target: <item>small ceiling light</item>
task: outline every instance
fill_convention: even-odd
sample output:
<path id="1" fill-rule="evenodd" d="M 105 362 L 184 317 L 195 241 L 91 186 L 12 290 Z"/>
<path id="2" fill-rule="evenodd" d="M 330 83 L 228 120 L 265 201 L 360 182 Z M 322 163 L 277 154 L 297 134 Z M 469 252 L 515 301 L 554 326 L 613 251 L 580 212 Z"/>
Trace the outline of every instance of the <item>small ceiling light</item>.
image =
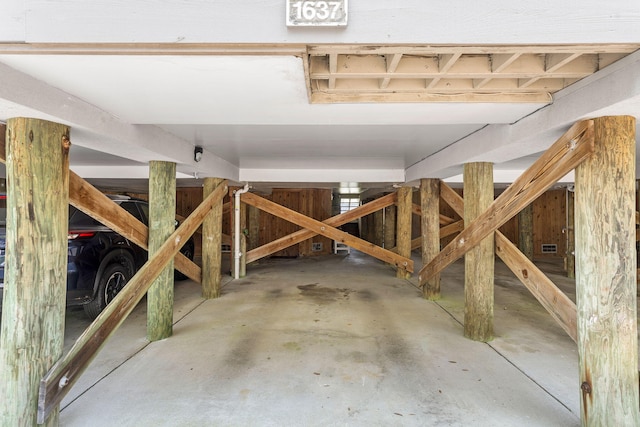
<path id="1" fill-rule="evenodd" d="M 202 158 L 203 152 L 203 148 L 200 146 L 195 146 L 194 151 L 194 158 L 195 162 L 200 162 Z"/>

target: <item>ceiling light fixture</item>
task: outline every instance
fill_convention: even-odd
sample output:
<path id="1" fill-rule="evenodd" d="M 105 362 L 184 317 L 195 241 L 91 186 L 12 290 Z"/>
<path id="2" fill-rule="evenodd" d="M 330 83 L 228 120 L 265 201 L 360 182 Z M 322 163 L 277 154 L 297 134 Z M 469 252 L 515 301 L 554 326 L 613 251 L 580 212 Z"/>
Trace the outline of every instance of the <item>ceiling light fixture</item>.
<path id="1" fill-rule="evenodd" d="M 203 148 L 200 146 L 195 146 L 194 151 L 194 158 L 195 162 L 200 162 L 202 158 L 203 152 Z"/>

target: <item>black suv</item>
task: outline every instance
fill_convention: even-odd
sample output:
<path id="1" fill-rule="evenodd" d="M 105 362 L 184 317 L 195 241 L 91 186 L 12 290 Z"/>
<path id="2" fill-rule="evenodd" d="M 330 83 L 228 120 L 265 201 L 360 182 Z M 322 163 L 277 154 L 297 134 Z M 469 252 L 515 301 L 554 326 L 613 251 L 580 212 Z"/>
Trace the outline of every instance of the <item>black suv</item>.
<path id="1" fill-rule="evenodd" d="M 69 210 L 67 295 L 67 306 L 82 305 L 87 315 L 94 318 L 99 314 L 147 260 L 147 252 L 94 219 L 70 205 Z M 148 205 L 145 201 L 122 196 L 108 196 L 115 202 L 143 223 L 148 226 Z M 2 264 L 0 268 L 0 287 L 4 282 L 5 225 L 3 221 L 0 226 L 0 245 Z M 193 261 L 195 243 L 190 238 L 181 249 L 182 253 Z M 177 281 L 187 278 L 176 270 L 175 277 Z"/>

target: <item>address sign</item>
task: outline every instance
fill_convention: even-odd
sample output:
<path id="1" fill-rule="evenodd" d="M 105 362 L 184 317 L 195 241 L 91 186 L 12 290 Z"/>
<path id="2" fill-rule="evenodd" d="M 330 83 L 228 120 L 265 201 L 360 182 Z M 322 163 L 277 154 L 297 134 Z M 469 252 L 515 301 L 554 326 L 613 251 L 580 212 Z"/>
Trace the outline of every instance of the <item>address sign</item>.
<path id="1" fill-rule="evenodd" d="M 287 26 L 347 26 L 347 0 L 287 0 L 286 17 Z"/>

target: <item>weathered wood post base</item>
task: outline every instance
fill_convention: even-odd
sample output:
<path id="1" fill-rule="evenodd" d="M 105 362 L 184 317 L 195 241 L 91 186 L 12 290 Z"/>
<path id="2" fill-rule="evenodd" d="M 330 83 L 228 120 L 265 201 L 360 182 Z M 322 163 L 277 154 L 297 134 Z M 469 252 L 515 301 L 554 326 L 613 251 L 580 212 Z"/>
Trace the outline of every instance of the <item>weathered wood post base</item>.
<path id="1" fill-rule="evenodd" d="M 397 196 L 397 222 L 396 245 L 397 253 L 402 256 L 407 258 L 411 258 L 411 232 L 412 210 L 412 187 L 402 187 L 398 189 Z M 397 268 L 397 273 L 396 277 L 406 279 L 410 278 L 411 274 L 403 268 Z"/>
<path id="2" fill-rule="evenodd" d="M 635 213 L 635 118 L 627 116 L 598 118 L 594 120 L 595 152 L 576 168 L 575 183 L 576 294 L 578 316 L 579 388 L 575 391 L 581 395 L 581 418 L 583 426 L 640 426 L 638 375 L 638 349 L 636 292 Z"/>
<path id="3" fill-rule="evenodd" d="M 67 263 L 68 196 L 69 174 L 68 165 L 69 145 L 69 128 L 63 125 L 35 119 L 14 118 L 7 120 L 6 154 L 7 192 L 7 213 L 5 275 L 0 346 L 0 408 L 0 424 L 9 426 L 36 425 L 40 380 L 54 363 L 62 356 L 65 318 Z M 47 425 L 59 425 L 57 408 L 47 421 Z"/>
<path id="4" fill-rule="evenodd" d="M 222 200 L 215 205 L 211 211 L 205 218 L 202 225 L 202 297 L 208 299 L 220 297 L 221 283 L 222 241 L 222 227 L 223 205 Z M 203 190 L 203 198 L 205 198 L 215 190 L 223 181 L 221 178 L 205 178 Z"/>
<path id="5" fill-rule="evenodd" d="M 440 252 L 440 221 L 439 217 L 440 183 L 440 179 L 421 179 L 420 186 L 421 214 L 422 254 L 422 265 L 426 265 Z M 423 290 L 424 299 L 436 300 L 440 298 L 440 274 L 438 274 L 420 285 L 424 285 Z"/>
<path id="6" fill-rule="evenodd" d="M 492 232 L 476 246 L 465 255 L 465 302 L 464 333 L 465 337 L 478 341 L 490 341 L 493 337 L 494 280 L 494 233 Z M 489 163 L 480 162 L 464 164 L 464 217 L 465 227 L 488 208 L 493 201 L 494 190 L 493 177 L 493 165 Z"/>
<path id="7" fill-rule="evenodd" d="M 176 164 L 171 162 L 151 161 L 149 165 L 150 176 L 149 181 L 149 254 L 150 258 L 162 245 L 171 235 L 175 230 L 176 194 Z M 172 335 L 174 295 L 174 261 L 172 260 L 163 270 L 150 288 L 147 294 L 147 336 L 150 341 L 155 341 L 167 338 Z"/>

